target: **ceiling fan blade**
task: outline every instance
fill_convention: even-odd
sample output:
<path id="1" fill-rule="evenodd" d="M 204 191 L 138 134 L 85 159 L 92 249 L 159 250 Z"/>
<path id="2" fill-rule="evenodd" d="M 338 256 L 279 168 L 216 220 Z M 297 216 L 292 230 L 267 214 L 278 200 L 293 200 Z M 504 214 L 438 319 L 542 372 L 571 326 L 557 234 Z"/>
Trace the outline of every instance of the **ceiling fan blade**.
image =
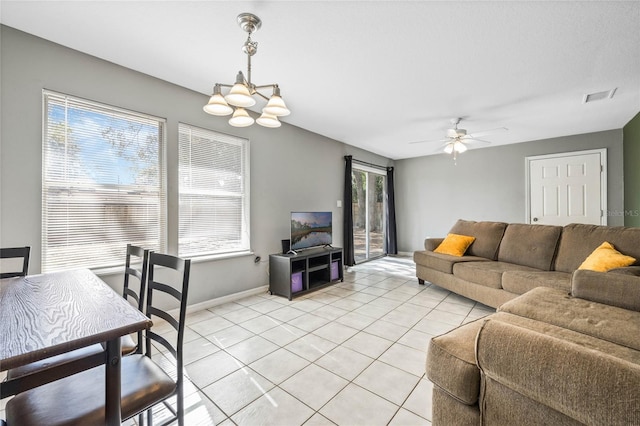
<path id="1" fill-rule="evenodd" d="M 436 140 L 424 141 L 419 141 L 409 142 L 409 144 L 413 144 L 428 143 L 434 143 L 438 142 L 439 143 L 443 142 L 447 142 L 451 139 L 444 139 L 440 140 Z"/>
<path id="2" fill-rule="evenodd" d="M 479 132 L 475 132 L 467 135 L 469 137 L 475 139 L 478 137 L 481 137 L 492 134 L 505 131 L 508 131 L 508 128 L 504 127 L 498 127 L 500 128 L 491 129 Z"/>

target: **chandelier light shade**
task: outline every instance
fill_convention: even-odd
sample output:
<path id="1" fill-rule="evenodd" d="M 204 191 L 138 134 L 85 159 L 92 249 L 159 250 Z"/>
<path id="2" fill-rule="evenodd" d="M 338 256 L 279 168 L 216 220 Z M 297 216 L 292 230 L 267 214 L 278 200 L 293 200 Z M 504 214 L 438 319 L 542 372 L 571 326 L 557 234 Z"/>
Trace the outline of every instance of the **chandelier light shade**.
<path id="1" fill-rule="evenodd" d="M 280 91 L 278 87 L 274 88 L 274 93 L 269 100 L 267 104 L 263 110 L 263 112 L 276 116 L 286 116 L 290 114 L 289 110 L 280 96 Z"/>
<path id="2" fill-rule="evenodd" d="M 265 112 L 261 113 L 263 114 L 255 121 L 260 125 L 271 128 L 276 128 L 281 126 L 281 122 L 278 120 L 277 116 L 270 114 L 265 111 Z"/>
<path id="3" fill-rule="evenodd" d="M 241 72 L 237 75 L 236 83 L 232 87 L 228 94 L 225 96 L 225 100 L 230 104 L 234 106 L 243 107 L 250 107 L 256 104 L 255 99 L 251 95 L 250 90 L 244 82 L 244 78 Z"/>
<path id="4" fill-rule="evenodd" d="M 254 122 L 254 118 L 250 117 L 246 110 L 242 107 L 237 107 L 234 112 L 232 117 L 229 121 L 229 124 L 235 127 L 246 127 L 251 126 Z"/>
<path id="5" fill-rule="evenodd" d="M 225 116 L 229 115 L 233 113 L 233 108 L 229 106 L 227 102 L 221 93 L 221 88 L 218 84 L 214 88 L 214 93 L 211 97 L 207 105 L 203 107 L 204 111 L 211 115 L 220 116 Z"/>
<path id="6" fill-rule="evenodd" d="M 254 106 L 256 102 L 256 97 L 261 98 L 268 103 L 262 110 L 262 115 L 255 122 L 262 126 L 270 128 L 276 128 L 282 126 L 277 117 L 290 115 L 290 111 L 286 106 L 280 94 L 280 90 L 278 84 L 258 85 L 253 84 L 251 80 L 251 58 L 257 51 L 257 42 L 251 41 L 251 34 L 261 28 L 261 19 L 254 15 L 249 13 L 238 14 L 238 25 L 249 34 L 241 50 L 247 55 L 247 79 L 240 70 L 233 85 L 219 83 L 215 84 L 213 94 L 203 109 L 206 113 L 217 116 L 225 116 L 233 114 L 229 121 L 230 125 L 236 127 L 246 127 L 253 124 L 254 120 L 245 109 Z M 271 96 L 263 95 L 260 90 L 272 88 Z M 222 95 L 222 87 L 231 89 L 226 95 Z"/>

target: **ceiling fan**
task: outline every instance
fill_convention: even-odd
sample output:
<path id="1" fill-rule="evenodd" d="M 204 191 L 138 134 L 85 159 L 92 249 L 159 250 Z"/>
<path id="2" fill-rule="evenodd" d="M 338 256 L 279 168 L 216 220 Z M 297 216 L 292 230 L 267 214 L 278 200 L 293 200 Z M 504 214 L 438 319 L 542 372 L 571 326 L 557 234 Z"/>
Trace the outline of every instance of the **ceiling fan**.
<path id="1" fill-rule="evenodd" d="M 468 149 L 466 144 L 479 143 L 489 144 L 492 142 L 480 138 L 490 134 L 509 130 L 505 127 L 502 127 L 468 134 L 466 129 L 457 128 L 463 118 L 457 117 L 450 120 L 454 128 L 447 129 L 445 139 L 434 141 L 421 141 L 411 142 L 412 144 L 419 143 L 427 143 L 440 142 L 444 143 L 437 149 L 449 154 L 452 154 L 455 162 L 458 153 L 463 153 Z"/>

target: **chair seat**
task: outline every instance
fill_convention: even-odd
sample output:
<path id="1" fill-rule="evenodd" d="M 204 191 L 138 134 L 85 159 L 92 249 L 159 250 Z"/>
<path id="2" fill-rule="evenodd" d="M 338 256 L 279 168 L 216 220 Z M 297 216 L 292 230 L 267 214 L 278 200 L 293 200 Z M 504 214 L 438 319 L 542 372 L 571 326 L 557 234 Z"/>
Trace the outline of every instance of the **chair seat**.
<path id="1" fill-rule="evenodd" d="M 100 366 L 30 390 L 17 395 L 6 404 L 6 420 L 9 425 L 39 426 L 44 425 L 103 425 L 105 421 L 105 366 Z M 123 421 L 150 407 L 162 399 L 172 394 L 176 388 L 176 382 L 148 357 L 143 355 L 132 355 L 122 359 L 121 368 L 121 407 Z"/>
<path id="2" fill-rule="evenodd" d="M 104 351 L 100 343 L 89 346 L 48 358 L 19 367 L 12 369 L 7 372 L 7 379 L 13 379 L 19 377 L 54 366 L 77 360 Z M 130 335 L 121 336 L 121 354 L 126 355 L 133 353 L 137 347 L 136 343 Z"/>
<path id="3" fill-rule="evenodd" d="M 121 351 L 122 355 L 127 355 L 131 354 L 137 349 L 137 345 L 136 343 L 131 336 L 132 335 L 126 335 L 121 337 Z"/>

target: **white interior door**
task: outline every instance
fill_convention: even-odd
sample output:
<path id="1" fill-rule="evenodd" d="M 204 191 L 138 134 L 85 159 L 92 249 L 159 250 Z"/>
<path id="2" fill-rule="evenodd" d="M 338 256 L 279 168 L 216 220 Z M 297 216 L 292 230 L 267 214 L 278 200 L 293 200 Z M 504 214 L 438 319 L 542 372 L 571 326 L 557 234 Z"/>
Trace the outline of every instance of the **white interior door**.
<path id="1" fill-rule="evenodd" d="M 529 223 L 557 225 L 565 225 L 571 223 L 606 225 L 606 163 L 606 149 L 569 153 L 565 153 L 531 157 L 527 157 L 528 196 L 527 219 Z"/>

